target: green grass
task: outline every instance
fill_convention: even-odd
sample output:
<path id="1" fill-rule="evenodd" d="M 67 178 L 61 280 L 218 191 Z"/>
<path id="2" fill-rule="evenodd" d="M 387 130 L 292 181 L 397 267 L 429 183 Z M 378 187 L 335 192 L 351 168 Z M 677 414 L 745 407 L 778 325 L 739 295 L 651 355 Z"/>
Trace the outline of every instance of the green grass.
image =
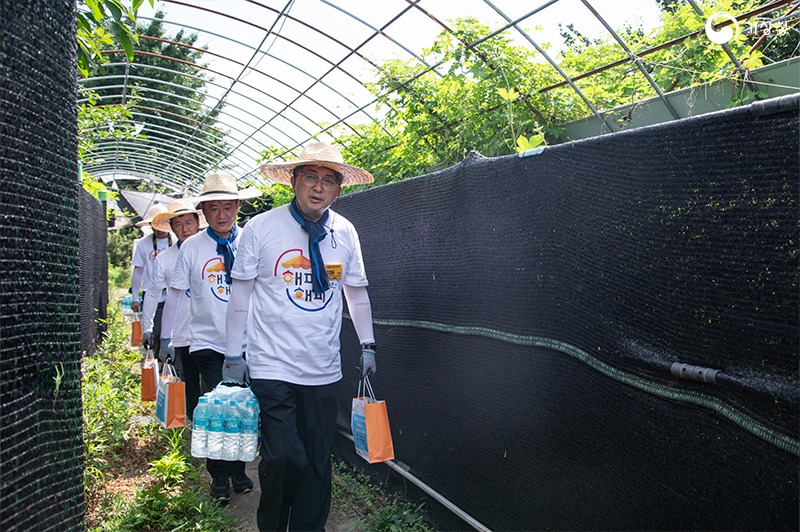
<path id="1" fill-rule="evenodd" d="M 369 477 L 359 472 L 354 468 L 341 461 L 334 461 L 334 471 L 332 487 L 332 497 L 341 507 L 349 510 L 350 514 L 359 517 L 354 529 L 363 532 L 429 532 L 433 530 L 425 521 L 424 505 L 410 503 L 372 483 Z"/>
<path id="2" fill-rule="evenodd" d="M 141 354 L 129 349 L 128 326 L 115 304 L 110 307 L 105 337 L 95 354 L 84 358 L 82 383 L 85 457 L 84 486 L 87 510 L 86 524 L 89 531 L 163 531 L 181 529 L 212 532 L 237 529 L 237 523 L 225 508 L 211 500 L 207 488 L 191 458 L 188 439 L 184 434 L 184 429 L 164 429 L 155 423 L 141 423 L 136 420 L 152 413 L 153 403 L 142 403 L 140 399 L 140 374 L 133 369 L 141 359 Z M 131 478 L 142 486 L 130 487 Z"/>
<path id="3" fill-rule="evenodd" d="M 83 359 L 83 401 L 85 461 L 84 482 L 87 510 L 86 529 L 91 532 L 118 531 L 165 531 L 169 530 L 234 531 L 240 526 L 226 508 L 210 499 L 207 485 L 190 455 L 189 440 L 182 429 L 164 429 L 155 423 L 141 423 L 136 420 L 152 414 L 153 404 L 140 401 L 140 374 L 134 369 L 141 360 L 141 353 L 129 347 L 129 327 L 119 310 L 119 304 L 109 304 L 106 334 L 95 354 Z M 334 462 L 333 498 L 338 506 L 357 518 L 354 529 L 363 532 L 408 531 L 427 532 L 433 530 L 425 523 L 423 508 L 388 494 L 364 475 L 342 462 Z M 134 478 L 138 487 L 124 486 L 124 478 Z"/>

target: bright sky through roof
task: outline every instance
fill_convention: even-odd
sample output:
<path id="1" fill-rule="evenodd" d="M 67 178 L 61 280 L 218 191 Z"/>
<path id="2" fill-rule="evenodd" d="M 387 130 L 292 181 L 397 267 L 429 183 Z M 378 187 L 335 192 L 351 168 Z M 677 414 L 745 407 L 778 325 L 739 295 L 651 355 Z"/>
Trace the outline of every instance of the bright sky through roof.
<path id="1" fill-rule="evenodd" d="M 227 126 L 229 149 L 241 159 L 224 162 L 235 167 L 235 175 L 252 175 L 257 165 L 257 152 L 270 145 L 295 146 L 319 131 L 321 125 L 333 125 L 343 120 L 349 123 L 366 123 L 375 119 L 374 96 L 363 86 L 377 78 L 374 68 L 359 55 L 378 65 L 389 59 L 411 60 L 433 41 L 443 27 L 404 0 L 253 0 L 179 0 L 185 4 L 158 1 L 154 10 L 145 1 L 139 11 L 141 22 L 147 23 L 157 9 L 166 13 L 165 31 L 171 37 L 185 25 L 186 32 L 199 33 L 195 46 L 207 46 L 210 53 L 200 60 L 219 75 L 208 73 L 211 80 L 207 85 L 208 101 L 212 105 L 233 86 L 234 90 L 226 96 L 223 112 L 230 120 L 226 123 L 243 125 L 240 131 Z M 417 4 L 442 23 L 450 25 L 457 18 L 474 17 L 493 31 L 542 8 L 519 25 L 539 45 L 551 44 L 547 51 L 554 59 L 561 47 L 559 25 L 574 24 L 575 28 L 589 38 L 611 38 L 603 26 L 580 0 L 422 0 Z M 635 27 L 641 25 L 647 33 L 660 23 L 659 9 L 654 0 L 590 0 L 589 2 L 613 29 L 617 30 L 628 24 Z M 531 48 L 520 32 L 510 28 L 506 33 L 527 48 Z M 287 8 L 291 20 L 276 16 Z M 378 29 L 383 29 L 383 34 L 371 38 Z M 245 63 L 256 70 L 244 70 Z M 332 140 L 322 133 L 320 140 Z"/>

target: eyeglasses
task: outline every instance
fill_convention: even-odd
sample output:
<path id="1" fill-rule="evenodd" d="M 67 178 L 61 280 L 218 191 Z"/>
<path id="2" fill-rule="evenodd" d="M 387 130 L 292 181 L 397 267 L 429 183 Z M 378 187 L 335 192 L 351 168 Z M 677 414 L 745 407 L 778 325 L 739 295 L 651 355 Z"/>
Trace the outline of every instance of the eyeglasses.
<path id="1" fill-rule="evenodd" d="M 186 229 L 190 230 L 197 227 L 197 222 L 193 220 L 189 220 L 184 222 L 180 222 L 170 221 L 170 225 L 174 232 L 175 231 Z"/>
<path id="2" fill-rule="evenodd" d="M 339 182 L 335 179 L 331 177 L 326 177 L 320 178 L 318 175 L 302 173 L 300 174 L 303 179 L 304 184 L 309 187 L 316 187 L 317 182 L 321 180 L 323 190 L 332 190 L 339 186 Z"/>

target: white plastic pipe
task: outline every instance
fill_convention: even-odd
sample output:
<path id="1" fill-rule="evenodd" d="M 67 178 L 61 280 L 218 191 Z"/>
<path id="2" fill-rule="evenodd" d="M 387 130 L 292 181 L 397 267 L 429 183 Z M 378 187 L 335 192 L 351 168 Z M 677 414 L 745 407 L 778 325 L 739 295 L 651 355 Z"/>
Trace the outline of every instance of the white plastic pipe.
<path id="1" fill-rule="evenodd" d="M 392 460 L 385 461 L 387 462 L 382 462 L 421 489 L 426 493 L 477 531 L 484 532 L 491 532 L 490 529 L 479 522 L 429 486 Z M 353 436 L 346 432 L 339 430 L 338 432 L 350 440 L 354 441 Z"/>

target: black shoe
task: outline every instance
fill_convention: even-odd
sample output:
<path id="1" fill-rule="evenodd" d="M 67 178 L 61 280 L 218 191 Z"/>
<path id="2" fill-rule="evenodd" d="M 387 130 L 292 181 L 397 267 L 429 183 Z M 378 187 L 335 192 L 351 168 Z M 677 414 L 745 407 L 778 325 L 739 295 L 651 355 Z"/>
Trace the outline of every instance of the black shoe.
<path id="1" fill-rule="evenodd" d="M 231 490 L 229 478 L 225 477 L 223 478 L 214 478 L 211 484 L 210 491 L 211 496 L 214 500 L 222 502 L 230 500 L 231 494 Z"/>
<path id="2" fill-rule="evenodd" d="M 244 473 L 237 473 L 232 476 L 232 480 L 233 488 L 236 493 L 245 493 L 249 492 L 253 490 L 253 483 L 251 479 Z"/>

